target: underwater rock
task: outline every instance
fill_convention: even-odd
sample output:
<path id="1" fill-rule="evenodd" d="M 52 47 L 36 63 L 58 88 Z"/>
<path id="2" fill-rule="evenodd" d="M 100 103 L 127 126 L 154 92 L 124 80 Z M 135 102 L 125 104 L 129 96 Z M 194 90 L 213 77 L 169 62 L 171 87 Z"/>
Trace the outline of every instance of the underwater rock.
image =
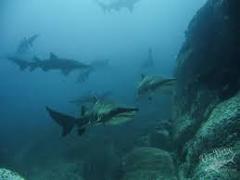
<path id="1" fill-rule="evenodd" d="M 64 180 L 68 179 L 75 180 L 84 180 L 84 178 L 82 176 L 83 163 L 66 162 L 62 161 L 63 162 L 55 163 L 57 164 L 53 167 L 46 169 L 43 170 L 42 168 L 36 169 L 34 174 L 31 178 L 31 179 L 36 180 L 46 180 L 51 179 Z"/>
<path id="2" fill-rule="evenodd" d="M 176 153 L 178 168 L 178 174 L 180 179 L 240 179 L 239 171 L 240 167 L 239 160 L 239 148 L 235 148 L 240 140 L 240 121 L 240 70 L 240 52 L 239 54 L 240 40 L 239 32 L 240 28 L 240 1 L 236 0 L 208 0 L 204 6 L 200 9 L 191 22 L 186 33 L 186 40 L 182 47 L 177 59 L 178 63 L 175 73 L 177 79 L 175 92 L 173 114 L 172 118 L 174 122 L 173 129 L 173 137 Z M 234 159 L 229 158 L 230 154 L 234 154 Z"/>
<path id="3" fill-rule="evenodd" d="M 192 166 L 198 160 L 201 155 L 210 151 L 215 148 L 229 146 L 234 145 L 239 138 L 240 132 L 239 133 L 240 125 L 240 93 L 230 99 L 223 102 L 216 106 L 211 113 L 207 121 L 201 126 L 193 139 L 187 143 L 188 144 L 184 147 L 187 161 Z M 240 152 L 235 152 L 240 154 Z"/>
<path id="4" fill-rule="evenodd" d="M 25 180 L 25 179 L 15 172 L 12 171 L 4 168 L 0 168 L 0 179 L 3 180 Z"/>
<path id="5" fill-rule="evenodd" d="M 173 180 L 177 179 L 175 176 L 175 170 L 173 160 L 170 154 L 166 151 L 157 148 L 145 147 L 141 147 L 143 148 L 138 148 L 134 150 L 125 157 L 123 163 L 123 168 L 125 173 L 122 180 L 147 180 L 151 179 L 166 180 Z"/>
<path id="6" fill-rule="evenodd" d="M 150 143 L 152 147 L 156 147 L 161 149 L 164 150 L 169 151 L 169 152 L 173 150 L 172 129 L 172 123 L 170 119 L 166 120 L 164 120 L 158 123 L 159 124 L 155 127 L 154 131 L 151 132 L 150 137 Z"/>
<path id="7" fill-rule="evenodd" d="M 167 130 L 155 130 L 152 134 L 151 132 L 150 141 L 152 147 L 156 147 L 167 151 L 171 151 L 172 149 L 172 140 L 170 134 Z"/>
<path id="8" fill-rule="evenodd" d="M 210 179 L 229 180 L 227 179 L 235 180 L 239 179 L 239 172 L 234 167 L 236 154 L 236 151 L 230 148 L 218 148 L 213 151 L 213 152 L 205 154 L 200 158 L 200 162 L 195 170 L 193 179 L 195 180 L 202 179 Z"/>
<path id="9" fill-rule="evenodd" d="M 135 146 L 140 147 L 151 147 L 151 136 L 148 134 L 144 135 L 143 135 L 138 138 L 137 139 L 135 143 Z"/>

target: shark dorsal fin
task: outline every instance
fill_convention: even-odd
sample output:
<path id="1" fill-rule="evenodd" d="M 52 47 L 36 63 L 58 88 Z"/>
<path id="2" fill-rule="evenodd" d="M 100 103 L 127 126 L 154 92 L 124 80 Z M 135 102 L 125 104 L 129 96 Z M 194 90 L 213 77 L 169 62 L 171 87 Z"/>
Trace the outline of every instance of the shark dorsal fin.
<path id="1" fill-rule="evenodd" d="M 52 60 L 58 59 L 58 58 L 54 53 L 50 52 L 49 58 Z"/>

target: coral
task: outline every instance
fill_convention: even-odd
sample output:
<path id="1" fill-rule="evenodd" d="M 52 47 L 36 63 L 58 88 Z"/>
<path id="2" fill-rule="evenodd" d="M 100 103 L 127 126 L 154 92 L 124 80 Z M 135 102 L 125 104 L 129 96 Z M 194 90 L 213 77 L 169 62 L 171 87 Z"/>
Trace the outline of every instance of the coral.
<path id="1" fill-rule="evenodd" d="M 3 180 L 23 180 L 25 179 L 18 174 L 17 173 L 10 170 L 4 168 L 0 168 L 0 179 Z"/>

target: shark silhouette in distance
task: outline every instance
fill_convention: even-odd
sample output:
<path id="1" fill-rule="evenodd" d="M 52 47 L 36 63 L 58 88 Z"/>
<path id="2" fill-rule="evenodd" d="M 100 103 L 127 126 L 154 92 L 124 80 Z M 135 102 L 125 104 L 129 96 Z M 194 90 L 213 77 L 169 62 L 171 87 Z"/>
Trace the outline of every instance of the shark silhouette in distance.
<path id="1" fill-rule="evenodd" d="M 85 71 L 92 68 L 91 67 L 91 66 L 72 59 L 63 58 L 59 58 L 59 57 L 52 53 L 50 53 L 49 58 L 44 60 L 40 59 L 41 58 L 34 57 L 32 61 L 25 60 L 17 57 L 8 57 L 8 59 L 17 65 L 18 65 L 21 70 L 29 69 L 29 71 L 33 71 L 39 68 L 45 72 L 52 70 L 59 70 L 66 76 L 70 74 L 71 72 L 76 71 Z"/>
<path id="2" fill-rule="evenodd" d="M 139 2 L 141 0 L 116 0 L 106 1 L 108 2 L 101 0 L 96 0 L 97 4 L 101 7 L 104 12 L 110 12 L 114 10 L 116 11 L 120 11 L 121 9 L 126 8 L 131 12 L 133 12 L 135 4 Z"/>

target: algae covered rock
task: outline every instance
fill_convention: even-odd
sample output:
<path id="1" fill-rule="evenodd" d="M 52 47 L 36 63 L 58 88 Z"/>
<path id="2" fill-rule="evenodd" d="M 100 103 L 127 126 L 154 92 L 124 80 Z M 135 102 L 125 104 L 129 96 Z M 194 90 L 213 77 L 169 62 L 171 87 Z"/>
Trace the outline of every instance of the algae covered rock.
<path id="1" fill-rule="evenodd" d="M 171 151 L 172 149 L 172 140 L 170 136 L 170 133 L 166 130 L 156 130 L 151 134 L 150 138 L 151 136 L 151 144 L 153 147 L 157 147 L 162 149 L 164 150 Z"/>
<path id="2" fill-rule="evenodd" d="M 227 146 L 234 145 L 237 140 L 239 140 L 240 118 L 240 92 L 237 95 L 221 103 L 214 108 L 206 122 L 202 124 L 195 136 L 186 146 L 185 148 L 187 152 L 187 159 L 190 164 L 195 161 L 204 153 L 206 153 L 215 148 Z"/>
<path id="3" fill-rule="evenodd" d="M 195 180 L 202 179 L 215 180 L 213 179 L 226 180 L 238 180 L 240 175 L 236 168 L 236 164 L 235 160 L 237 155 L 237 153 L 234 149 L 230 148 L 218 148 L 213 151 L 213 152 L 202 155 L 200 159 L 200 162 L 195 170 L 193 179 Z"/>
<path id="4" fill-rule="evenodd" d="M 15 172 L 4 168 L 0 168 L 0 180 L 25 180 L 24 178 L 19 175 L 19 174 Z"/>
<path id="5" fill-rule="evenodd" d="M 163 150 L 156 148 L 146 147 L 144 148 L 138 148 L 134 150 L 130 153 L 124 158 L 123 166 L 125 174 L 122 180 L 176 180 L 173 159 L 169 153 Z"/>
<path id="6" fill-rule="evenodd" d="M 155 126 L 155 127 L 153 131 L 150 134 L 150 141 L 151 147 L 154 147 L 159 148 L 163 150 L 169 151 L 169 152 L 173 151 L 173 147 L 172 130 L 172 123 L 171 119 L 166 119 L 161 121 Z"/>
<path id="7" fill-rule="evenodd" d="M 35 172 L 33 176 L 28 178 L 30 178 L 33 180 L 56 180 L 54 179 L 60 180 L 64 180 L 68 179 L 73 180 L 84 180 L 84 178 L 82 176 L 82 171 L 83 165 L 82 163 L 66 162 L 58 162 L 52 168 L 48 169 L 38 168 L 40 169 L 35 169 Z"/>
<path id="8" fill-rule="evenodd" d="M 186 35 L 186 40 L 182 47 L 178 56 L 178 61 L 175 75 L 177 79 L 175 92 L 173 114 L 172 118 L 174 122 L 173 129 L 173 139 L 175 145 L 178 169 L 178 174 L 181 179 L 205 179 L 209 180 L 222 179 L 240 179 L 239 172 L 240 168 L 239 159 L 239 148 L 235 149 L 236 144 L 240 141 L 240 78 L 239 44 L 240 40 L 239 31 L 240 0 L 209 0 L 197 13 L 189 25 Z"/>

